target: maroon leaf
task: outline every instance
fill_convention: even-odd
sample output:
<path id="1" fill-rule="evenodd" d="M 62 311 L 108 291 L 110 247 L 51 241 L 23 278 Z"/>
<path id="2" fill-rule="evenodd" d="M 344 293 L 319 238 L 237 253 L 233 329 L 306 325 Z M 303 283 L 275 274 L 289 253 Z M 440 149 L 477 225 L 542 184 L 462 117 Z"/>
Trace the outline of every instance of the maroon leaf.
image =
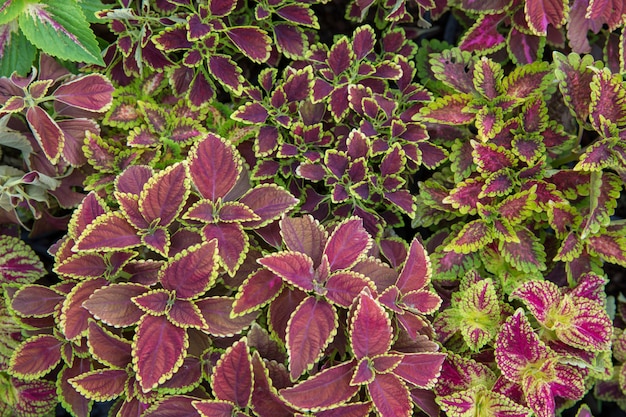
<path id="1" fill-rule="evenodd" d="M 84 110 L 95 112 L 103 112 L 107 110 L 112 102 L 113 85 L 102 74 L 89 74 L 64 83 L 54 91 L 53 95 L 56 100 L 71 106 Z"/>
<path id="2" fill-rule="evenodd" d="M 83 303 L 97 290 L 107 285 L 107 280 L 102 278 L 77 283 L 67 296 L 62 305 L 59 326 L 68 340 L 74 339 L 86 333 L 88 325 L 88 321 L 91 316 L 90 311 L 83 307 Z"/>
<path id="3" fill-rule="evenodd" d="M 43 317 L 53 314 L 57 306 L 64 300 L 65 296 L 61 293 L 51 288 L 40 285 L 31 284 L 22 287 L 12 296 L 10 305 L 12 310 L 23 317 Z"/>
<path id="4" fill-rule="evenodd" d="M 232 313 L 233 298 L 225 297 L 209 297 L 194 302 L 198 307 L 208 326 L 208 333 L 218 337 L 229 337 L 239 333 L 249 326 L 256 318 L 258 312 L 253 312 L 242 315 L 236 316 Z"/>
<path id="5" fill-rule="evenodd" d="M 171 304 L 174 299 L 174 295 L 169 291 L 162 289 L 156 289 L 132 298 L 132 300 L 139 308 L 148 313 L 154 315 L 163 315 L 172 307 Z"/>
<path id="6" fill-rule="evenodd" d="M 350 341 L 355 357 L 359 359 L 366 357 L 372 357 L 386 353 L 391 346 L 393 335 L 390 319 L 383 307 L 365 290 L 360 295 L 350 326 Z M 376 335 L 375 339 L 371 335 Z"/>
<path id="7" fill-rule="evenodd" d="M 256 27 L 251 26 L 249 27 L 238 27 L 230 28 L 224 32 L 228 37 L 243 54 L 253 61 L 259 63 L 264 62 L 269 58 L 271 49 L 271 39 L 267 36 L 266 32 Z"/>
<path id="8" fill-rule="evenodd" d="M 95 317 L 110 325 L 117 327 L 127 327 L 136 324 L 144 313 L 130 299 L 140 295 L 148 291 L 148 288 L 143 285 L 130 283 L 121 283 L 119 284 L 113 284 L 96 290 L 87 300 L 83 302 L 83 306 Z"/>
<path id="9" fill-rule="evenodd" d="M 363 221 L 359 218 L 353 217 L 344 221 L 337 226 L 329 238 L 324 249 L 324 254 L 328 256 L 330 270 L 333 271 L 350 268 L 368 251 L 372 244 L 371 238 L 363 226 Z"/>
<path id="10" fill-rule="evenodd" d="M 255 310 L 259 308 L 277 296 L 282 288 L 283 281 L 280 277 L 268 269 L 262 268 L 248 276 L 241 286 L 239 291 L 233 304 L 233 314 L 238 315 Z"/>
<path id="11" fill-rule="evenodd" d="M 377 374 L 372 382 L 368 384 L 368 392 L 377 411 L 381 417 L 408 417 L 411 415 L 412 407 L 408 389 L 399 378 L 390 373 L 384 374 Z"/>
<path id="12" fill-rule="evenodd" d="M 296 380 L 300 375 L 312 367 L 323 355 L 324 351 L 336 333 L 338 322 L 338 316 L 334 307 L 324 300 L 319 300 L 313 297 L 308 297 L 300 304 L 292 314 L 287 326 L 286 341 L 287 349 L 290 359 L 289 364 L 290 376 L 292 380 Z"/>
<path id="13" fill-rule="evenodd" d="M 292 387 L 284 389 L 279 392 L 282 397 L 291 405 L 295 407 L 307 410 L 316 411 L 328 409 L 345 403 L 357 393 L 360 387 L 350 384 L 355 365 L 355 361 L 351 361 L 328 368 L 322 371 L 310 378 Z"/>
<path id="14" fill-rule="evenodd" d="M 131 165 L 116 177 L 115 186 L 117 192 L 124 194 L 130 194 L 135 195 L 138 197 L 147 183 L 154 174 L 153 168 L 145 165 Z"/>
<path id="15" fill-rule="evenodd" d="M 248 102 L 238 108 L 232 116 L 234 119 L 248 122 L 250 123 L 261 124 L 265 122 L 269 114 L 267 110 L 260 104 L 256 102 Z"/>
<path id="16" fill-rule="evenodd" d="M 239 95 L 243 87 L 243 81 L 242 70 L 231 58 L 225 55 L 211 55 L 208 59 L 208 68 L 212 75 L 224 86 L 233 91 L 234 94 Z"/>
<path id="17" fill-rule="evenodd" d="M 133 367 L 136 373 L 136 377 L 145 393 L 168 380 L 178 369 L 182 364 L 189 342 L 186 330 L 173 325 L 169 322 L 165 316 L 157 316 L 145 315 L 139 322 L 133 342 L 132 350 L 133 358 Z"/>
<path id="18" fill-rule="evenodd" d="M 30 380 L 39 378 L 47 373 L 57 365 L 61 360 L 61 349 L 64 342 L 51 335 L 40 335 L 32 337 L 21 344 L 12 354 L 8 369 L 11 374 L 17 377 Z"/>
<path id="19" fill-rule="evenodd" d="M 230 275 L 233 276 L 243 261 L 249 248 L 249 244 L 248 237 L 238 223 L 221 223 L 217 224 L 209 224 L 204 227 L 202 231 L 207 240 L 217 239 L 218 255 L 222 264 Z"/>
<path id="20" fill-rule="evenodd" d="M 94 321 L 89 321 L 87 341 L 90 351 L 94 358 L 106 365 L 123 369 L 130 364 L 132 359 L 131 349 L 131 342 L 112 334 Z"/>
<path id="21" fill-rule="evenodd" d="M 566 12 L 565 8 L 567 3 L 563 0 L 530 0 L 525 3 L 525 15 L 529 26 L 537 36 L 545 36 L 549 25 L 559 28 L 565 22 L 566 16 Z"/>
<path id="22" fill-rule="evenodd" d="M 211 380 L 211 384 L 214 394 L 218 399 L 228 401 L 233 403 L 241 409 L 247 408 L 251 400 L 253 387 L 253 376 L 252 359 L 247 345 L 245 339 L 237 342 L 227 349 L 221 357 L 214 368 Z"/>
<path id="23" fill-rule="evenodd" d="M 401 362 L 394 368 L 392 372 L 406 381 L 416 386 L 424 389 L 432 387 L 437 380 L 442 369 L 443 362 L 447 356 L 445 353 L 407 353 L 403 354 Z"/>
<path id="24" fill-rule="evenodd" d="M 354 59 L 354 55 L 349 40 L 345 37 L 343 37 L 332 46 L 329 52 L 327 60 L 328 65 L 335 75 L 339 75 L 340 74 L 349 68 Z"/>
<path id="25" fill-rule="evenodd" d="M 41 147 L 48 159 L 53 163 L 57 161 L 63 148 L 65 139 L 61 129 L 46 111 L 36 105 L 28 109 L 26 113 L 26 118 L 35 138 Z"/>
<path id="26" fill-rule="evenodd" d="M 459 45 L 459 49 L 471 52 L 478 51 L 492 51 L 496 49 L 500 46 L 504 46 L 505 40 L 504 36 L 498 32 L 498 28 L 501 22 L 505 17 L 505 13 L 499 13 L 495 14 L 488 14 L 482 15 L 470 29 L 464 35 Z"/>
<path id="27" fill-rule="evenodd" d="M 159 273 L 159 279 L 164 288 L 175 291 L 177 298 L 189 299 L 198 297 L 210 287 L 216 278 L 217 270 L 217 241 L 213 240 L 201 244 L 192 246 L 175 255 L 172 260 L 163 266 Z"/>
<path id="28" fill-rule="evenodd" d="M 237 0 L 211 0 L 209 3 L 209 11 L 212 16 L 216 17 L 220 17 L 225 16 L 229 14 L 233 11 L 237 4 Z"/>
<path id="29" fill-rule="evenodd" d="M 345 308 L 349 308 L 360 293 L 365 287 L 369 287 L 373 291 L 375 286 L 368 278 L 358 273 L 351 271 L 346 271 L 344 272 L 337 272 L 331 275 L 325 284 L 325 288 L 326 292 L 325 297 L 330 301 L 335 304 Z"/>
<path id="30" fill-rule="evenodd" d="M 202 196 L 214 202 L 223 197 L 234 187 L 239 177 L 241 170 L 241 162 L 238 154 L 233 146 L 226 142 L 226 140 L 212 133 L 208 133 L 206 138 L 190 151 L 189 166 L 190 171 L 193 182 Z"/>
<path id="31" fill-rule="evenodd" d="M 410 246 L 405 262 L 396 284 L 402 292 L 406 292 L 423 289 L 430 281 L 431 277 L 431 263 L 424 247 L 417 239 L 413 239 Z"/>
<path id="32" fill-rule="evenodd" d="M 267 255 L 257 261 L 264 266 L 287 282 L 305 291 L 312 291 L 314 287 L 315 274 L 313 262 L 309 256 L 299 252 L 280 252 Z"/>
<path id="33" fill-rule="evenodd" d="M 139 199 L 139 210 L 147 222 L 153 226 L 153 221 L 158 220 L 158 225 L 162 226 L 166 226 L 171 223 L 182 208 L 189 193 L 190 188 L 186 165 L 179 163 L 170 166 L 152 177 L 144 187 Z"/>
<path id="34" fill-rule="evenodd" d="M 277 45 L 285 56 L 293 58 L 302 57 L 306 50 L 308 44 L 306 36 L 298 27 L 290 23 L 277 23 L 273 25 L 273 30 Z"/>
<path id="35" fill-rule="evenodd" d="M 264 226 L 270 222 L 279 218 L 300 202 L 296 198 L 283 188 L 273 184 L 262 184 L 250 190 L 238 200 L 240 203 L 244 204 L 260 217 L 260 220 L 244 222 L 243 226 L 247 228 L 256 228 Z"/>
<path id="36" fill-rule="evenodd" d="M 120 212 L 110 212 L 97 218 L 94 222 L 90 224 L 77 240 L 77 248 L 80 250 L 109 250 L 130 248 L 141 245 L 141 239 L 134 227 L 130 225 Z"/>
<path id="37" fill-rule="evenodd" d="M 280 8 L 276 9 L 276 13 L 285 20 L 293 22 L 300 25 L 316 27 L 317 25 L 315 15 L 307 4 L 296 3 L 294 4 L 289 4 Z"/>
<path id="38" fill-rule="evenodd" d="M 106 401 L 114 399 L 118 397 L 124 393 L 125 386 L 128 379 L 128 372 L 124 369 L 100 369 L 85 373 L 73 378 L 69 379 L 70 384 L 80 393 L 87 398 L 99 401 Z"/>

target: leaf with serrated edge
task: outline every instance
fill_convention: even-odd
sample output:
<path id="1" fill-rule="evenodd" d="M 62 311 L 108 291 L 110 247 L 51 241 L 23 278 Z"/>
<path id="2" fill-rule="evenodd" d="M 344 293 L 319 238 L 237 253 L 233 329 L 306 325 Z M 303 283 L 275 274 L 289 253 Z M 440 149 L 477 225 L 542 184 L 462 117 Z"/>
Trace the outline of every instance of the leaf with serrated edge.
<path id="1" fill-rule="evenodd" d="M 33 283 L 43 276 L 45 272 L 43 264 L 32 248 L 19 238 L 8 235 L 0 236 L 0 283 L 8 283 L 12 282 L 23 283 Z"/>
<path id="2" fill-rule="evenodd" d="M 267 255 L 256 262 L 264 266 L 287 282 L 305 291 L 312 291 L 314 288 L 315 272 L 313 262 L 309 256 L 299 252 L 280 252 Z"/>
<path id="3" fill-rule="evenodd" d="M 97 401 L 107 401 L 112 400 L 120 396 L 124 393 L 126 383 L 129 377 L 127 371 L 122 369 L 97 369 L 69 379 L 69 382 L 80 394 L 89 399 Z"/>
<path id="4" fill-rule="evenodd" d="M 107 285 L 107 280 L 103 278 L 93 280 L 85 281 L 76 284 L 67 296 L 61 307 L 59 326 L 68 340 L 73 340 L 85 334 L 87 330 L 90 313 L 87 309 L 83 308 L 83 303 L 97 290 Z"/>
<path id="5" fill-rule="evenodd" d="M 107 213 L 98 217 L 95 221 L 89 224 L 77 240 L 76 244 L 77 250 L 89 250 L 110 251 L 120 249 L 126 249 L 135 247 L 141 245 L 141 238 L 138 233 L 137 229 L 130 225 L 122 213 L 117 211 Z"/>
<path id="6" fill-rule="evenodd" d="M 368 251 L 372 244 L 372 239 L 363 226 L 363 222 L 361 218 L 352 217 L 341 222 L 333 231 L 325 245 L 324 254 L 328 256 L 330 270 L 333 271 L 350 268 Z"/>
<path id="7" fill-rule="evenodd" d="M 232 307 L 234 298 L 226 297 L 209 297 L 194 301 L 198 307 L 208 326 L 206 332 L 214 336 L 221 337 L 230 337 L 241 332 L 253 323 L 259 313 L 256 311 L 235 316 L 232 312 Z"/>
<path id="8" fill-rule="evenodd" d="M 294 310 L 287 324 L 286 343 L 289 359 L 290 378 L 295 381 L 300 375 L 311 368 L 323 355 L 325 349 L 335 336 L 338 325 L 338 314 L 334 307 L 324 300 L 318 300 L 313 297 L 308 297 Z"/>
<path id="9" fill-rule="evenodd" d="M 328 237 L 326 230 L 321 226 L 319 222 L 310 215 L 295 218 L 289 217 L 283 217 L 280 222 L 281 234 L 285 246 L 291 251 L 297 252 L 308 255 L 312 259 L 315 266 L 321 262 L 323 250 Z"/>
<path id="10" fill-rule="evenodd" d="M 9 366 L 8 371 L 15 376 L 25 380 L 31 380 L 38 379 L 46 374 L 56 366 L 61 360 L 61 348 L 65 342 L 51 335 L 38 335 L 30 338 L 23 342 L 13 353 L 9 362 Z"/>
<path id="11" fill-rule="evenodd" d="M 91 319 L 88 326 L 87 341 L 89 351 L 94 358 L 105 365 L 116 368 L 123 369 L 131 362 L 132 358 L 131 349 L 131 342 L 123 338 L 108 331 Z"/>
<path id="12" fill-rule="evenodd" d="M 245 337 L 235 343 L 225 351 L 215 366 L 211 378 L 211 386 L 215 395 L 218 399 L 232 402 L 241 409 L 246 409 L 249 405 L 251 400 L 253 387 L 253 374 L 252 361 Z"/>
<path id="13" fill-rule="evenodd" d="M 432 274 L 431 262 L 425 249 L 418 239 L 414 238 L 411 242 L 404 264 L 396 282 L 396 286 L 403 292 L 407 292 L 415 290 L 419 290 L 427 286 L 430 282 Z"/>
<path id="14" fill-rule="evenodd" d="M 208 133 L 205 139 L 191 149 L 188 156 L 190 174 L 194 184 L 202 196 L 214 202 L 223 197 L 234 187 L 240 175 L 242 168 L 240 156 L 236 149 L 223 138 L 212 133 Z"/>
<path id="15" fill-rule="evenodd" d="M 390 318 L 385 310 L 371 295 L 368 290 L 363 290 L 359 296 L 350 326 L 350 343 L 356 358 L 359 359 L 366 357 L 371 357 L 382 354 L 387 353 L 392 344 L 393 334 Z M 373 339 L 372 335 L 377 335 Z"/>
<path id="16" fill-rule="evenodd" d="M 217 257 L 220 263 L 226 270 L 230 276 L 234 276 L 238 269 L 244 261 L 250 247 L 249 237 L 244 231 L 239 223 L 220 223 L 216 224 L 208 224 L 202 230 L 204 237 L 209 241 L 217 241 L 218 254 Z"/>
<path id="17" fill-rule="evenodd" d="M 170 224 L 180 212 L 185 202 L 190 191 L 190 182 L 188 178 L 188 172 L 186 164 L 179 163 L 170 166 L 164 170 L 157 173 L 145 184 L 139 198 L 138 204 L 139 210 L 147 222 L 152 225 L 154 221 L 158 221 L 157 225 L 166 226 Z"/>
<path id="18" fill-rule="evenodd" d="M 354 271 L 340 271 L 330 275 L 325 284 L 325 298 L 334 304 L 348 309 L 364 288 L 368 287 L 371 291 L 375 291 L 375 284 L 366 276 Z"/>
<path id="19" fill-rule="evenodd" d="M 144 313 L 130 300 L 134 297 L 148 292 L 149 288 L 143 285 L 131 283 L 120 283 L 110 285 L 97 290 L 82 304 L 93 316 L 107 324 L 116 327 L 127 327 L 136 324 Z"/>
<path id="20" fill-rule="evenodd" d="M 265 226 L 271 222 L 278 219 L 300 202 L 293 195 L 283 188 L 275 184 L 262 184 L 250 190 L 238 200 L 245 205 L 261 218 L 258 220 L 247 221 L 242 223 L 245 228 L 259 228 Z"/>
<path id="21" fill-rule="evenodd" d="M 409 390 L 405 383 L 399 378 L 392 374 L 377 374 L 373 381 L 368 384 L 368 391 L 377 412 L 382 417 L 409 417 L 412 410 L 412 404 L 410 399 Z"/>
<path id="22" fill-rule="evenodd" d="M 198 297 L 211 287 L 215 281 L 218 272 L 217 263 L 217 240 L 210 240 L 210 241 L 189 247 L 178 253 L 173 257 L 163 266 L 159 272 L 159 280 L 165 289 L 176 291 L 176 298 L 190 299 Z"/>
<path id="23" fill-rule="evenodd" d="M 259 309 L 264 305 L 270 302 L 278 295 L 283 287 L 283 280 L 277 275 L 268 269 L 262 268 L 250 274 L 241 285 L 239 291 L 237 292 L 233 306 L 232 314 L 236 316 L 241 315 Z"/>
<path id="24" fill-rule="evenodd" d="M 354 386 L 350 384 L 355 365 L 355 361 L 344 363 L 325 369 L 306 380 L 292 387 L 284 389 L 278 392 L 288 404 L 299 409 L 311 411 L 319 411 L 326 410 L 345 403 L 353 397 L 359 391 L 359 386 Z"/>
<path id="25" fill-rule="evenodd" d="M 493 235 L 492 231 L 487 223 L 481 219 L 479 219 L 468 222 L 448 244 L 443 250 L 466 254 L 473 252 L 487 245 L 493 241 Z"/>
<path id="26" fill-rule="evenodd" d="M 158 316 L 144 315 L 138 325 L 132 345 L 133 368 L 143 391 L 148 392 L 169 379 L 178 369 L 182 364 L 189 342 L 187 331 L 171 324 L 165 316 Z"/>
<path id="27" fill-rule="evenodd" d="M 10 305 L 12 310 L 22 317 L 45 317 L 53 314 L 60 303 L 65 299 L 65 295 L 60 292 L 48 287 L 41 285 L 31 284 L 20 287 L 12 296 Z"/>

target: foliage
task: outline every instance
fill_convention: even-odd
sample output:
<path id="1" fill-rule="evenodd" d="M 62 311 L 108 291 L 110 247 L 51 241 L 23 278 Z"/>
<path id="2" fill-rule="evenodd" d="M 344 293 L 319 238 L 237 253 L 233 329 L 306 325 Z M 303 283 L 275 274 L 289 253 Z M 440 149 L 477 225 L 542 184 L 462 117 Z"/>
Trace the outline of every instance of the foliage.
<path id="1" fill-rule="evenodd" d="M 87 417 L 96 402 L 112 402 L 110 416 L 292 416 L 555 416 L 573 407 L 578 416 L 591 416 L 599 400 L 626 408 L 626 300 L 618 294 L 626 260 L 626 222 L 621 202 L 626 180 L 626 94 L 623 27 L 626 15 L 620 1 L 552 0 L 350 0 L 345 8 L 333 1 L 150 0 L 34 2 L 13 0 L 0 8 L 1 69 L 0 88 L 0 223 L 29 227 L 31 239 L 57 229 L 45 263 L 15 234 L 0 237 L 0 272 L 3 296 L 0 312 L 0 415 L 45 416 L 59 403 L 73 417 Z M 463 28 L 456 39 L 433 39 L 440 25 L 458 24 Z M 63 37 L 77 40 L 68 48 Z"/>

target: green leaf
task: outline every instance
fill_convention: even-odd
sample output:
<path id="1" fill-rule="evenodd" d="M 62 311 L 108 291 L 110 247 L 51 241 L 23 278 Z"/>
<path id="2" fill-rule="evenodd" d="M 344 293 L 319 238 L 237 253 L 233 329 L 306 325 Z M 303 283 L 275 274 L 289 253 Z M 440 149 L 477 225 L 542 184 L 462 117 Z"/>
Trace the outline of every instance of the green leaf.
<path id="1" fill-rule="evenodd" d="M 616 174 L 593 171 L 590 177 L 590 210 L 581 234 L 581 239 L 585 239 L 589 234 L 593 234 L 598 232 L 602 226 L 608 225 L 610 218 L 613 214 L 617 204 L 617 200 L 624 184 Z"/>
<path id="2" fill-rule="evenodd" d="M 96 12 L 100 11 L 105 9 L 107 7 L 99 0 L 76 0 L 86 18 L 89 23 L 96 23 L 103 21 L 96 16 Z"/>
<path id="3" fill-rule="evenodd" d="M 10 0 L 6 1 L 4 5 L 0 6 L 0 24 L 4 24 L 16 19 L 26 6 L 25 1 L 23 0 Z"/>
<path id="4" fill-rule="evenodd" d="M 20 30 L 13 24 L 10 23 L 6 25 L 0 25 L 0 37 L 6 36 L 7 33 L 10 33 L 10 37 L 0 51 L 0 77 L 4 76 L 9 77 L 14 71 L 20 75 L 25 76 L 31 68 L 36 56 L 36 48 L 31 44 Z"/>
<path id="5" fill-rule="evenodd" d="M 483 219 L 477 219 L 466 224 L 445 248 L 446 251 L 452 251 L 465 254 L 473 252 L 485 246 L 493 241 L 493 234 L 490 226 Z"/>
<path id="6" fill-rule="evenodd" d="M 100 65 L 104 66 L 104 62 L 101 56 L 101 52 L 94 34 L 90 29 L 89 24 L 82 11 L 75 1 L 69 0 L 49 0 L 44 3 L 29 3 L 19 17 L 19 27 L 30 42 L 46 53 L 63 59 Z"/>

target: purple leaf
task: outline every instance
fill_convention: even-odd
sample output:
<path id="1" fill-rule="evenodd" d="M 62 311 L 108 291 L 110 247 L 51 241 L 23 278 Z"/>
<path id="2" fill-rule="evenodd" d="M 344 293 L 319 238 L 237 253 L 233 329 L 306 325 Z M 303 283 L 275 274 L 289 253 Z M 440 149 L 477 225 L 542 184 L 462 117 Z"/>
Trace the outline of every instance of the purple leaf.
<path id="1" fill-rule="evenodd" d="M 359 359 L 366 357 L 372 357 L 386 353 L 391 346 L 393 335 L 391 321 L 384 308 L 369 294 L 367 290 L 363 290 L 360 295 L 353 316 L 350 326 L 350 341 L 355 357 Z M 371 335 L 376 335 L 375 339 Z"/>
<path id="2" fill-rule="evenodd" d="M 261 184 L 245 193 L 239 200 L 240 203 L 244 204 L 260 217 L 260 220 L 248 221 L 243 223 L 244 228 L 258 228 L 264 226 L 273 221 L 278 219 L 285 214 L 300 201 L 296 198 L 285 189 L 274 184 Z"/>
<path id="3" fill-rule="evenodd" d="M 308 43 L 306 35 L 296 26 L 290 23 L 277 23 L 273 25 L 273 30 L 277 45 L 286 57 L 295 58 L 302 57 L 306 50 Z"/>
<path id="4" fill-rule="evenodd" d="M 170 290 L 175 291 L 177 298 L 189 299 L 198 297 L 210 288 L 216 278 L 217 270 L 217 250 L 218 244 L 216 240 L 212 240 L 207 242 L 189 247 L 177 254 L 167 262 L 159 272 L 159 280 L 164 288 Z"/>
<path id="5" fill-rule="evenodd" d="M 232 312 L 232 307 L 234 299 L 227 297 L 211 297 L 201 299 L 195 302 L 199 308 L 208 326 L 208 333 L 214 336 L 221 337 L 229 337 L 239 333 L 249 326 L 256 319 L 257 312 L 247 313 L 243 315 L 235 316 Z"/>
<path id="6" fill-rule="evenodd" d="M 230 28 L 224 32 L 228 37 L 242 53 L 254 62 L 260 63 L 264 62 L 269 58 L 271 49 L 271 39 L 267 36 L 266 32 L 256 27 L 251 26 L 249 27 L 238 27 Z"/>
<path id="7" fill-rule="evenodd" d="M 503 13 L 498 13 L 494 14 L 488 14 L 482 15 L 470 29 L 464 35 L 458 47 L 462 50 L 472 52 L 478 51 L 482 52 L 487 51 L 493 51 L 504 45 L 505 39 L 503 35 L 498 32 L 498 27 L 502 20 L 507 16 Z"/>
<path id="8" fill-rule="evenodd" d="M 130 225 L 120 212 L 110 212 L 97 218 L 94 222 L 90 224 L 77 240 L 77 248 L 80 250 L 91 250 L 95 249 L 102 250 L 109 250 L 131 248 L 141 244 L 141 239 L 134 227 Z"/>
<path id="9" fill-rule="evenodd" d="M 242 91 L 244 79 L 242 75 L 242 70 L 229 56 L 223 55 L 211 55 L 208 59 L 207 65 L 210 72 L 213 76 L 216 79 L 224 86 L 229 89 L 232 90 L 235 95 L 239 95 Z"/>
<path id="10" fill-rule="evenodd" d="M 253 382 L 253 372 L 252 361 L 248 347 L 244 339 L 237 342 L 227 349 L 221 357 L 213 370 L 211 381 L 211 386 L 215 395 L 218 399 L 231 402 L 241 409 L 247 408 L 250 402 L 252 396 Z"/>
<path id="11" fill-rule="evenodd" d="M 363 226 L 362 220 L 356 217 L 352 217 L 344 221 L 337 226 L 329 238 L 324 249 L 324 254 L 328 256 L 330 270 L 335 271 L 350 268 L 368 251 L 372 244 L 371 238 Z"/>
<path id="12" fill-rule="evenodd" d="M 564 0 L 528 0 L 525 4 L 524 12 L 530 29 L 538 36 L 545 36 L 549 25 L 551 25 L 557 28 L 561 27 L 566 18 L 566 4 Z"/>
<path id="13" fill-rule="evenodd" d="M 53 95 L 56 100 L 71 106 L 81 109 L 93 112 L 104 112 L 109 108 L 112 102 L 112 94 L 114 87 L 107 78 L 100 74 L 88 74 L 74 79 L 61 85 L 54 91 Z"/>
<path id="14" fill-rule="evenodd" d="M 219 223 L 215 224 L 208 224 L 202 230 L 204 237 L 208 240 L 217 239 L 218 255 L 219 259 L 230 275 L 233 276 L 244 260 L 245 256 L 248 251 L 250 245 L 248 237 L 238 223 Z"/>
<path id="15" fill-rule="evenodd" d="M 313 291 L 314 287 L 315 273 L 312 259 L 308 255 L 298 252 L 280 252 L 269 254 L 258 260 L 258 262 L 289 283 L 305 291 Z"/>
<path id="16" fill-rule="evenodd" d="M 339 75 L 340 74 L 349 68 L 354 59 L 354 55 L 349 40 L 343 37 L 332 46 L 328 54 L 327 63 L 330 68 L 335 75 Z"/>
<path id="17" fill-rule="evenodd" d="M 103 278 L 94 279 L 92 280 L 84 281 L 77 283 L 67 296 L 61 307 L 60 314 L 59 327 L 68 340 L 73 340 L 85 334 L 88 326 L 88 322 L 91 317 L 90 313 L 87 309 L 83 308 L 83 303 L 94 294 L 95 291 L 106 286 L 109 283 Z"/>
<path id="18" fill-rule="evenodd" d="M 205 139 L 197 145 L 190 151 L 189 166 L 191 176 L 195 185 L 202 196 L 214 202 L 223 197 L 234 187 L 242 170 L 240 157 L 235 148 L 224 139 L 210 132 Z"/>
<path id="19" fill-rule="evenodd" d="M 182 364 L 189 342 L 186 330 L 173 325 L 169 322 L 165 316 L 157 316 L 145 315 L 139 322 L 133 342 L 132 350 L 133 356 L 133 367 L 136 373 L 136 377 L 145 392 L 153 389 L 171 378 Z"/>
<path id="20" fill-rule="evenodd" d="M 185 203 L 190 190 L 190 184 L 188 178 L 187 166 L 181 163 L 177 163 L 165 169 L 152 177 L 145 185 L 138 201 L 139 210 L 148 223 L 155 227 L 154 221 L 158 220 L 158 225 L 163 226 L 169 225 L 179 213 Z"/>
<path id="21" fill-rule="evenodd" d="M 279 293 L 283 286 L 283 279 L 268 269 L 263 268 L 249 275 L 247 279 L 242 284 L 233 304 L 233 314 L 240 315 L 258 309 L 265 304 L 276 297 Z"/>
<path id="22" fill-rule="evenodd" d="M 44 334 L 31 337 L 19 346 L 12 354 L 8 370 L 14 376 L 24 379 L 37 379 L 48 373 L 51 370 L 61 361 L 61 348 L 65 342 L 51 335 Z"/>
<path id="23" fill-rule="evenodd" d="M 392 373 L 387 373 L 383 374 L 377 374 L 373 381 L 368 384 L 368 392 L 377 411 L 381 417 L 410 417 L 413 406 L 410 399 L 408 387 L 401 382 L 399 378 Z"/>
<path id="24" fill-rule="evenodd" d="M 57 161 L 63 148 L 65 139 L 62 131 L 55 121 L 51 117 L 48 113 L 38 106 L 29 107 L 26 113 L 26 118 L 35 138 L 41 147 L 48 159 L 53 163 Z"/>
<path id="25" fill-rule="evenodd" d="M 290 379 L 295 380 L 303 373 L 312 367 L 323 355 L 325 349 L 331 341 L 336 333 L 338 324 L 338 316 L 334 307 L 324 300 L 308 297 L 293 312 L 287 325 L 286 334 L 286 345 L 289 358 Z"/>
<path id="26" fill-rule="evenodd" d="M 141 295 L 148 291 L 148 288 L 139 284 L 125 283 L 119 284 L 112 284 L 97 290 L 81 305 L 85 308 L 95 317 L 103 322 L 115 327 L 127 327 L 136 324 L 144 313 L 130 300 L 134 297 Z"/>
<path id="27" fill-rule="evenodd" d="M 335 304 L 345 308 L 349 308 L 360 293 L 365 287 L 369 287 L 373 291 L 375 286 L 373 284 L 368 278 L 358 273 L 351 271 L 347 271 L 343 272 L 337 272 L 331 275 L 325 284 L 325 288 L 326 292 L 325 297 L 330 301 Z"/>
<path id="28" fill-rule="evenodd" d="M 300 3 L 294 3 L 279 8 L 275 11 L 279 16 L 288 21 L 301 25 L 306 26 L 317 27 L 317 23 L 315 15 L 313 11 L 308 4 Z"/>

